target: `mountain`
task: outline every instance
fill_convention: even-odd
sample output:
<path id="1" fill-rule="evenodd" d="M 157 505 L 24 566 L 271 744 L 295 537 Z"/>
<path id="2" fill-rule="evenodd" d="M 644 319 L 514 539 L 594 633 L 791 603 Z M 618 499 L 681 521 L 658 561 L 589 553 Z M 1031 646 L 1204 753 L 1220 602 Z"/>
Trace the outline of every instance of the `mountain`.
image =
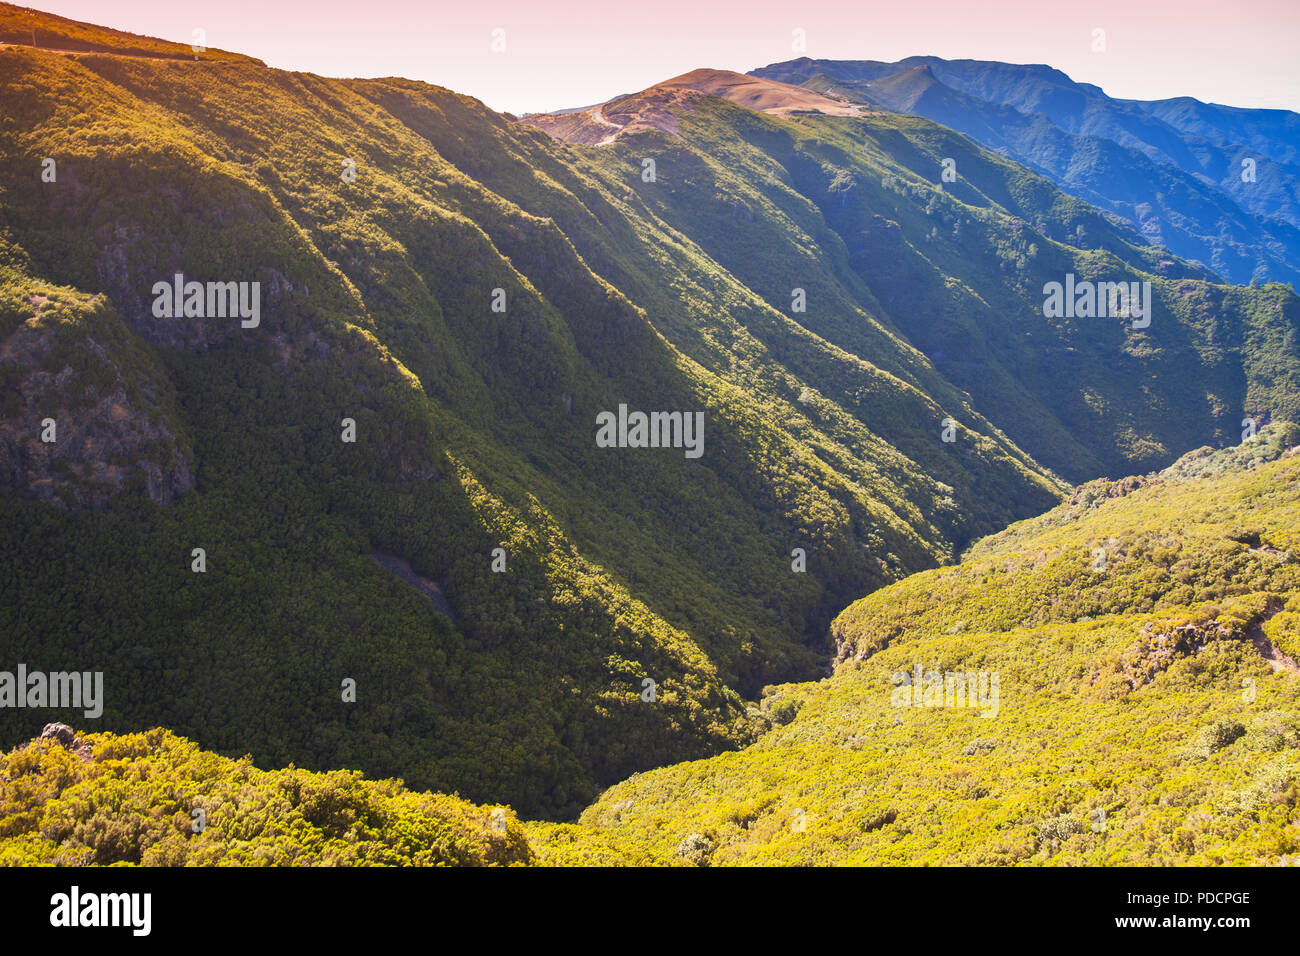
<path id="1" fill-rule="evenodd" d="M 821 682 L 770 687 L 763 700 L 775 728 L 744 751 L 644 773 L 608 790 L 574 825 L 530 824 L 530 838 L 541 862 L 550 865 L 1294 865 L 1300 858 L 1294 815 L 1300 793 L 1300 558 L 1300 428 L 1288 424 L 1229 451 L 1196 450 L 1160 474 L 1084 484 L 1057 508 L 978 543 L 958 565 L 920 573 L 858 601 L 834 622 L 838 649 L 835 676 Z"/>
<path id="2" fill-rule="evenodd" d="M 798 325 L 704 253 L 639 208 L 622 175 L 600 179 L 542 134 L 444 90 L 404 81 L 336 81 L 269 70 L 258 65 L 12 48 L 0 52 L 0 81 L 12 110 L 0 136 L 3 277 L 1 317 L 4 624 L 15 664 L 106 671 L 105 728 L 127 732 L 162 723 L 226 754 L 252 753 L 262 766 L 354 767 L 547 815 L 574 815 L 600 788 L 637 770 L 742 744 L 761 723 L 744 705 L 766 682 L 820 673 L 828 620 L 857 593 L 944 558 L 964 541 L 1051 503 L 1062 485 L 983 418 L 898 335 L 864 314 L 850 332 L 878 353 L 871 364 Z M 706 413 L 705 454 L 597 447 L 597 414 L 620 408 Z M 230 317 L 156 318 L 154 287 L 180 273 L 193 282 L 257 282 L 263 298 L 256 328 Z M 804 247 L 785 254 L 805 263 L 816 316 L 845 325 L 854 300 Z M 978 445 L 959 455 L 935 438 L 947 415 Z M 5 709 L 0 726 L 11 743 L 31 735 L 24 712 Z M 806 552 L 806 573 L 791 573 L 794 548 Z M 341 701 L 344 681 L 355 682 L 356 706 Z"/>
<path id="3" fill-rule="evenodd" d="M 618 100 L 608 144 L 584 145 L 592 118 L 511 118 L 445 89 L 403 79 L 341 80 L 274 70 L 248 59 L 165 57 L 116 33 L 36 15 L 36 38 L 63 33 L 85 45 L 0 50 L 0 603 L 9 656 L 0 670 L 104 673 L 102 732 L 126 736 L 162 726 L 211 751 L 268 768 L 351 769 L 553 820 L 574 819 L 605 788 L 652 768 L 714 756 L 768 738 L 763 687 L 817 679 L 836 654 L 831 624 L 852 601 L 911 574 L 951 562 L 977 540 L 1057 505 L 1077 482 L 1163 468 L 1191 447 L 1236 444 L 1244 424 L 1300 419 L 1300 303 L 1285 285 L 1229 286 L 1204 267 L 1178 259 L 1042 177 L 931 121 L 709 70 Z M 1150 283 L 1149 321 L 1045 315 L 1044 287 L 1071 281 Z M 638 447 L 630 414 L 667 414 L 666 447 Z M 13 747 L 34 735 L 30 714 L 0 709 L 0 740 Z M 957 182 L 937 180 L 943 158 L 956 158 Z"/>
<path id="4" fill-rule="evenodd" d="M 408 791 L 398 781 L 367 781 L 353 771 L 264 770 L 212 754 L 164 730 L 80 735 L 59 724 L 0 758 L 1 862 L 10 864 L 647 865 L 843 864 L 1294 865 L 1300 857 L 1293 819 L 1300 791 L 1300 433 L 1290 424 L 1269 427 L 1235 449 L 1196 449 L 1159 474 L 1087 483 L 1056 508 L 979 542 L 960 564 L 913 575 L 854 604 L 835 621 L 837 669 L 829 680 L 765 688 L 762 707 L 771 729 L 745 750 L 638 774 L 605 792 L 574 824 L 518 821 L 510 810 Z"/>
<path id="5" fill-rule="evenodd" d="M 6 3 L 0 5 L 0 46 L 17 45 L 62 52 L 95 52 L 160 59 L 248 63 L 264 66 L 263 61 L 244 55 L 206 47 L 200 34 L 188 45 L 80 22 L 33 9 Z"/>
<path id="6" fill-rule="evenodd" d="M 1280 281 L 1296 284 L 1300 271 L 1300 116 L 1289 111 L 1234 109 L 1183 98 L 1148 102 L 1110 98 L 1095 85 L 1078 83 L 1051 67 L 923 56 L 892 63 L 798 59 L 752 71 L 756 77 L 795 84 L 861 104 L 870 104 L 926 117 L 965 134 L 1050 178 L 1058 187 L 1128 221 L 1146 240 L 1208 266 L 1231 282 Z"/>
<path id="7" fill-rule="evenodd" d="M 830 230 L 829 247 L 843 250 L 850 271 L 869 291 L 858 300 L 870 313 L 881 314 L 950 381 L 970 394 L 976 408 L 1037 460 L 1072 481 L 1165 465 L 1180 450 L 1203 442 L 1225 443 L 1240 432 L 1240 418 L 1231 419 L 1232 428 L 1185 442 L 1156 434 L 1178 420 L 1185 435 L 1205 413 L 1246 405 L 1224 378 L 1207 407 L 1203 387 L 1227 369 L 1215 370 L 1222 346 L 1255 338 L 1244 326 L 1233 331 L 1201 324 L 1211 316 L 1274 313 L 1278 336 L 1263 350 L 1273 357 L 1294 355 L 1292 293 L 1278 285 L 1245 290 L 1219 285 L 1207 271 L 1177 260 L 1037 177 L 933 123 L 874 109 L 856 117 L 799 113 L 760 121 L 699 91 L 685 93 L 678 84 L 670 90 L 686 104 L 673 113 L 674 130 L 657 134 L 695 157 L 719 183 L 714 202 L 730 197 L 733 213 L 747 228 L 708 236 L 710 254 L 776 303 L 801 277 L 779 281 L 757 252 L 789 244 L 773 229 L 761 244 L 741 241 L 772 217 L 763 207 L 772 200 L 752 183 L 788 184 L 818 215 L 811 225 L 795 219 L 783 234 Z M 1152 275 L 1157 314 L 1149 330 L 1124 332 L 1111 323 L 1072 323 L 1060 328 L 1042 320 L 1044 286 L 1067 275 Z M 688 235 L 703 236 L 701 205 L 674 185 L 649 195 L 664 197 L 654 212 Z M 612 150 L 584 155 L 636 167 L 635 134 L 612 134 Z M 1291 418 L 1297 380 L 1284 371 L 1269 405 L 1280 418 Z M 663 91 L 658 87 L 616 101 L 623 115 L 656 111 Z M 877 363 L 873 345 L 865 347 L 813 325 L 812 330 Z M 952 158 L 961 174 L 952 185 L 939 181 L 944 158 Z M 1196 373 L 1172 373 L 1171 360 Z"/>
<path id="8" fill-rule="evenodd" d="M 565 142 L 586 145 L 607 145 L 622 134 L 657 129 L 672 135 L 679 129 L 675 110 L 686 108 L 699 93 L 725 98 L 754 110 L 776 115 L 788 115 L 792 112 L 810 112 L 831 115 L 858 115 L 861 108 L 792 85 L 765 80 L 729 71 L 701 69 L 668 80 L 640 93 L 622 96 L 592 107 L 526 115 L 524 121 Z"/>

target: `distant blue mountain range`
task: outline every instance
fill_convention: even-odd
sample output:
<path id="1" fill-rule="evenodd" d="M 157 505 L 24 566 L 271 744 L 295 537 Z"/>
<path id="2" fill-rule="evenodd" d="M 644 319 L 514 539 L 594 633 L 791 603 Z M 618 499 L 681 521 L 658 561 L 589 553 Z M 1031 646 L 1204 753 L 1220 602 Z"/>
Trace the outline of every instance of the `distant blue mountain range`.
<path id="1" fill-rule="evenodd" d="M 1284 110 L 1244 109 L 1203 103 L 1188 97 L 1151 101 L 1116 99 L 1051 67 L 923 56 L 891 62 L 796 59 L 752 71 L 752 75 L 795 84 L 860 103 L 922 116 L 957 130 L 1052 179 L 1061 188 L 1127 220 L 1146 240 L 1203 264 L 1235 284 L 1269 280 L 1295 283 L 1300 276 L 1300 114 Z"/>

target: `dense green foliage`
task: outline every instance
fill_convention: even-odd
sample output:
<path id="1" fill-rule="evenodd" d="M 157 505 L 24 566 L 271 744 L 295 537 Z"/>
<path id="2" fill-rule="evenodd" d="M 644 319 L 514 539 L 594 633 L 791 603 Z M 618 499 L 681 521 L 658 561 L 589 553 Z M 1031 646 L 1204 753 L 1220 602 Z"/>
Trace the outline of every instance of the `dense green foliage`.
<path id="1" fill-rule="evenodd" d="M 530 863 L 533 858 L 521 824 L 506 808 L 477 806 L 453 797 L 410 792 L 397 780 L 368 781 L 355 771 L 312 773 L 291 767 L 271 772 L 257 770 L 250 759 L 232 760 L 204 751 L 185 739 L 157 729 L 123 736 L 102 732 L 77 738 L 69 748 L 51 739 L 37 739 L 0 757 L 0 865 L 293 866 L 388 866 L 505 865 Z"/>
<path id="2" fill-rule="evenodd" d="M 753 704 L 766 684 L 813 679 L 825 666 L 828 623 L 862 593 L 951 558 L 973 540 L 1055 504 L 1071 481 L 1165 465 L 1185 448 L 1235 439 L 1242 416 L 1295 418 L 1299 303 L 1283 287 L 1234 288 L 1136 243 L 1088 206 L 935 124 L 905 116 L 772 118 L 707 97 L 679 115 L 680 133 L 623 136 L 611 148 L 574 149 L 444 89 L 402 80 L 330 80 L 255 64 L 9 49 L 0 51 L 0 626 L 7 667 L 105 672 L 104 730 L 123 733 L 163 725 L 225 755 L 251 754 L 260 766 L 349 767 L 555 819 L 572 818 L 603 788 L 639 771 L 743 746 L 773 721 Z M 1152 277 L 1158 299 L 1152 328 L 1042 318 L 1040 286 L 1066 273 Z M 705 412 L 705 454 L 595 446 L 595 415 L 618 407 Z M 154 318 L 151 287 L 179 271 L 192 280 L 261 282 L 261 326 L 243 330 L 235 318 Z M 11 746 L 32 735 L 32 713 L 0 711 L 0 740 Z M 962 157 L 963 187 L 938 190 L 932 171 L 954 150 Z M 59 421 L 58 442 L 40 442 L 44 419 Z M 404 561 L 427 593 L 387 569 Z M 641 180 L 642 157 L 657 159 L 657 181 Z M 340 441 L 343 419 L 356 420 L 356 443 Z M 807 573 L 793 573 L 793 549 L 807 551 Z M 793 289 L 807 292 L 807 312 L 791 311 Z M 56 160 L 57 180 L 42 180 L 42 159 Z M 205 549 L 206 571 L 192 571 L 193 548 Z"/>
<path id="3" fill-rule="evenodd" d="M 679 140 L 657 132 L 621 136 L 609 147 L 574 151 L 610 182 L 625 182 L 641 156 L 657 157 L 657 188 L 634 184 L 636 198 L 777 308 L 789 309 L 791 287 L 808 289 L 808 314 L 792 316 L 808 331 L 938 398 L 954 384 L 969 394 L 972 407 L 1037 461 L 1074 482 L 1163 466 L 1191 446 L 1239 442 L 1242 418 L 1300 418 L 1300 301 L 1287 286 L 1225 287 L 1201 267 L 1180 262 L 1027 169 L 980 148 L 964 137 L 920 118 L 881 113 L 855 118 L 807 114 L 780 121 L 716 99 L 704 98 L 678 117 Z M 834 365 L 813 380 L 821 416 L 842 411 L 883 434 L 911 459 L 954 486 L 933 440 L 937 420 L 909 435 L 898 388 L 870 387 Z M 1070 273 L 1080 280 L 1150 280 L 1154 302 L 1150 327 L 1137 330 L 1121 319 L 1050 319 L 1043 316 L 1043 286 Z M 932 364 L 920 367 L 890 348 L 884 329 L 899 333 Z M 780 358 L 790 346 L 748 318 L 745 326 Z M 940 182 L 944 159 L 956 161 L 957 182 Z M 983 504 L 996 492 L 986 486 L 970 497 Z M 815 256 L 824 266 L 811 274 L 806 258 Z M 798 254 L 787 263 L 780 252 L 793 244 Z M 655 105 L 654 90 L 641 94 L 647 109 Z"/>
<path id="4" fill-rule="evenodd" d="M 747 750 L 641 774 L 611 789 L 573 825 L 533 824 L 532 839 L 543 862 L 695 864 L 1269 864 L 1300 861 L 1300 594 L 1300 428 L 1285 425 L 1228 454 L 1195 453 L 1158 477 L 1083 485 L 1066 504 L 978 543 L 959 565 L 916 574 L 856 602 L 834 624 L 842 662 L 824 682 L 769 687 L 763 704 L 777 726 Z M 922 671 L 997 674 L 1000 696 L 991 717 L 969 707 L 909 706 L 898 677 Z"/>
<path id="5" fill-rule="evenodd" d="M 773 729 L 746 750 L 639 774 L 607 791 L 575 824 L 519 823 L 510 811 L 407 790 L 398 781 L 365 781 L 355 772 L 258 771 L 250 760 L 221 758 L 165 731 L 33 741 L 0 758 L 0 863 L 401 865 L 510 863 L 719 865 L 744 863 L 1231 864 L 1295 862 L 1300 849 L 1294 823 L 1300 811 L 1300 512 L 1300 428 L 1284 424 L 1226 452 L 1196 451 L 1159 475 L 1081 486 L 1059 508 L 978 543 L 960 564 L 914 575 L 855 604 L 835 624 L 844 663 L 824 682 L 767 688 L 762 706 Z M 973 708 L 899 706 L 897 676 L 924 670 L 998 673 L 997 711 L 987 718 Z M 1095 548 L 1112 556 L 1098 569 Z"/>

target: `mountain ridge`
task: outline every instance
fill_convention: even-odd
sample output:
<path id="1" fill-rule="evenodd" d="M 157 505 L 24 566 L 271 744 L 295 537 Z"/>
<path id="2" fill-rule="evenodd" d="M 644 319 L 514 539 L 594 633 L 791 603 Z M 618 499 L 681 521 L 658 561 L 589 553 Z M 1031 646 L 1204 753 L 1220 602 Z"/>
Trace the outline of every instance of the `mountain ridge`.
<path id="1" fill-rule="evenodd" d="M 1073 480 L 1167 465 L 1188 447 L 1234 442 L 1243 417 L 1296 418 L 1300 301 L 1284 286 L 1226 287 L 1209 270 L 1143 245 L 1135 234 L 1036 175 L 929 121 L 876 110 L 840 115 L 771 104 L 776 116 L 690 88 L 671 103 L 630 103 L 658 117 L 600 147 L 566 144 L 460 94 L 411 80 L 337 80 L 238 62 L 63 53 L 17 47 L 0 50 L 0 80 L 10 114 L 0 130 L 0 492 L 4 626 L 20 659 L 110 674 L 104 729 L 119 734 L 164 725 L 221 754 L 251 754 L 259 765 L 358 769 L 556 819 L 574 819 L 603 788 L 655 767 L 708 757 L 759 740 L 775 721 L 761 705 L 765 686 L 815 678 L 835 653 L 830 623 L 863 594 L 954 558 L 978 539 L 1060 502 Z M 1040 289 L 1073 274 L 1151 282 L 1151 326 L 1045 316 Z M 599 448 L 596 416 L 620 407 L 705 414 L 707 450 L 698 461 L 659 448 Z M 260 323 L 206 314 L 159 317 L 153 289 L 178 275 L 199 283 L 259 283 Z M 446 607 L 372 556 L 378 553 L 444 596 Z M 0 729 L 15 744 L 32 732 L 7 711 Z M 959 182 L 937 179 L 945 156 L 958 158 Z"/>
<path id="2" fill-rule="evenodd" d="M 1183 257 L 1200 260 L 1235 282 L 1272 278 L 1295 283 L 1300 265 L 1300 165 L 1300 116 L 1289 111 L 1240 109 L 1210 105 L 1188 111 L 1186 98 L 1150 102 L 1114 99 L 1092 84 L 1077 83 L 1050 67 L 921 56 L 895 62 L 794 60 L 754 70 L 751 74 L 821 89 L 832 86 L 870 101 L 921 114 L 957 129 L 1048 175 L 1061 188 L 1122 215 L 1150 237 Z M 890 98 L 882 81 L 926 66 L 937 84 L 927 102 Z M 1250 160 L 1249 179 L 1242 168 Z"/>

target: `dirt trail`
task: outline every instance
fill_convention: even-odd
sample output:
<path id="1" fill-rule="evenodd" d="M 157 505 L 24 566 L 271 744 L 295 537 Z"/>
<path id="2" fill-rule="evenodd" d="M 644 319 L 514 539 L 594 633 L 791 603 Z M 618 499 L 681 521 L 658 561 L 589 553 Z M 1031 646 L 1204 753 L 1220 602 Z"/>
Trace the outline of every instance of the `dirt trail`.
<path id="1" fill-rule="evenodd" d="M 1300 673 L 1300 665 L 1269 642 L 1262 632 L 1252 635 L 1251 640 L 1254 645 L 1274 671 L 1283 671 L 1291 673 Z"/>
<path id="2" fill-rule="evenodd" d="M 595 145 L 607 145 L 613 142 L 622 131 L 623 127 L 606 119 L 600 106 L 598 106 L 592 111 L 591 116 L 592 120 L 603 127 L 611 128 L 614 132 L 600 141 Z"/>
<path id="3" fill-rule="evenodd" d="M 1263 630 L 1263 624 L 1273 617 L 1281 608 L 1277 607 L 1268 611 L 1261 622 L 1252 627 L 1247 635 L 1254 646 L 1272 669 L 1276 672 L 1286 672 L 1300 675 L 1300 667 L 1295 660 L 1285 654 L 1269 641 Z"/>

